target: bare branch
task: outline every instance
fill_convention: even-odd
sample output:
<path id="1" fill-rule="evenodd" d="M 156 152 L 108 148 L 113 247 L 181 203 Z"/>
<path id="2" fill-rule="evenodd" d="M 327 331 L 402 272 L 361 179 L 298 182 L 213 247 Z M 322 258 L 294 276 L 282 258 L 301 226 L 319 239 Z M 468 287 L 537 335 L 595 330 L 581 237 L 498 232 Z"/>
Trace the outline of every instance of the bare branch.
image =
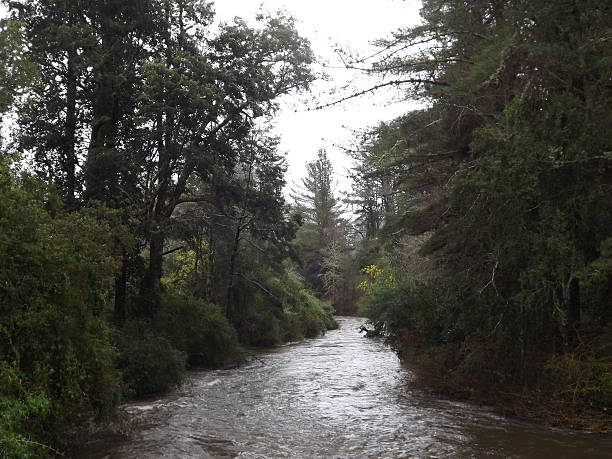
<path id="1" fill-rule="evenodd" d="M 325 104 L 319 105 L 311 109 L 306 110 L 309 111 L 319 110 L 337 105 L 348 100 L 356 98 L 373 92 L 384 87 L 397 86 L 408 83 L 417 84 L 430 84 L 440 86 L 448 86 L 448 83 L 425 79 L 409 78 L 410 79 L 395 80 L 373 86 L 368 89 L 354 93 L 350 95 Z"/>

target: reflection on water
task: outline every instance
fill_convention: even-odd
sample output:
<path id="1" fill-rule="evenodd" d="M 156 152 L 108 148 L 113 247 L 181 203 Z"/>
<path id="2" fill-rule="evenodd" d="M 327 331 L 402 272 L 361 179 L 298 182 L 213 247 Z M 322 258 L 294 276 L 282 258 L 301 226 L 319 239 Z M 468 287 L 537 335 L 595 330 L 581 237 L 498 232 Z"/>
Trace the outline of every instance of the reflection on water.
<path id="1" fill-rule="evenodd" d="M 136 427 L 129 438 L 100 438 L 79 456 L 92 458 L 221 457 L 265 458 L 274 457 L 362 457 L 425 458 L 434 457 L 591 458 L 612 457 L 612 440 L 608 437 L 555 430 L 506 420 L 485 409 L 466 404 L 443 400 L 410 389 L 411 372 L 401 366 L 395 354 L 380 342 L 364 338 L 357 332 L 364 319 L 340 318 L 341 329 L 329 332 L 325 337 L 287 345 L 260 353 L 252 363 L 237 369 L 192 373 L 191 382 L 183 391 L 154 401 L 129 404 L 125 408 L 136 421 Z"/>

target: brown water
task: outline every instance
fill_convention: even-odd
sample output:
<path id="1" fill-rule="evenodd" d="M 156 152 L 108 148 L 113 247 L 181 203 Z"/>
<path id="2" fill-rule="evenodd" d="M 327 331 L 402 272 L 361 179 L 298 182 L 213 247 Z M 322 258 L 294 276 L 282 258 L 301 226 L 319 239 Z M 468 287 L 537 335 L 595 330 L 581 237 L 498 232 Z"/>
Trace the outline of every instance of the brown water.
<path id="1" fill-rule="evenodd" d="M 325 337 L 287 345 L 260 353 L 251 364 L 235 369 L 191 373 L 190 383 L 183 391 L 152 401 L 128 404 L 125 409 L 135 420 L 135 428 L 129 438 L 115 437 L 100 438 L 78 456 L 94 458 L 186 458 L 233 457 L 256 458 L 282 457 L 303 458 L 389 457 L 398 458 L 470 458 L 493 457 L 526 458 L 612 458 L 612 437 L 556 430 L 508 420 L 480 407 L 436 398 L 410 388 L 411 372 L 402 366 L 393 352 L 380 342 L 362 337 L 357 330 L 364 319 L 340 318 L 341 329 L 329 332 Z"/>

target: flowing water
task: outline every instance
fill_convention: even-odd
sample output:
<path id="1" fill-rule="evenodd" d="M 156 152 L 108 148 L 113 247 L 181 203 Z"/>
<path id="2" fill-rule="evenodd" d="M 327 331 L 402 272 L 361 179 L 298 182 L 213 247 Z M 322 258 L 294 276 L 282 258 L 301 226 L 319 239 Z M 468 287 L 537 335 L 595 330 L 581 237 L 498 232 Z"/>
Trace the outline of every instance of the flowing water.
<path id="1" fill-rule="evenodd" d="M 557 430 L 509 420 L 481 407 L 440 399 L 410 388 L 411 372 L 402 366 L 393 352 L 380 342 L 362 337 L 357 330 L 364 319 L 340 317 L 341 329 L 329 332 L 324 337 L 278 347 L 261 353 L 250 364 L 234 369 L 192 373 L 187 387 L 180 392 L 153 401 L 128 404 L 125 408 L 134 420 L 135 428 L 129 436 L 99 438 L 78 456 L 92 458 L 186 458 L 233 457 L 256 458 L 281 457 L 304 458 L 386 457 L 427 458 L 451 457 L 456 458 L 505 457 L 520 458 L 612 458 L 612 437 Z"/>

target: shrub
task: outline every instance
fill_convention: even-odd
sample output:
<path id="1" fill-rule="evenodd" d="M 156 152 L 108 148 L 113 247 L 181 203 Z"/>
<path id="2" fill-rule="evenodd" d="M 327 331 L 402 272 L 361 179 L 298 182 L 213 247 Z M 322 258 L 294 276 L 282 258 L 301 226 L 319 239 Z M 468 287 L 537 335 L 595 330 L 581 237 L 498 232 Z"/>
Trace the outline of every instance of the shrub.
<path id="1" fill-rule="evenodd" d="M 0 440 L 0 458 L 23 458 L 32 457 L 47 450 L 47 446 L 32 442 L 28 433 L 34 427 L 29 423 L 38 423 L 38 420 L 46 418 L 49 414 L 51 403 L 48 394 L 40 393 L 29 393 L 24 386 L 24 376 L 19 369 L 4 362 L 0 362 Z"/>
<path id="2" fill-rule="evenodd" d="M 143 320 L 128 320 L 118 334 L 117 343 L 120 351 L 119 366 L 123 377 L 124 395 L 140 397 L 166 391 L 176 387 L 183 381 L 186 362 L 186 355 L 173 347 L 170 341 L 164 337 L 158 335 L 151 323 Z"/>
<path id="3" fill-rule="evenodd" d="M 281 321 L 278 316 L 278 307 L 277 307 L 266 302 L 258 292 L 253 297 L 248 309 L 242 315 L 237 325 L 241 341 L 246 345 L 267 347 L 279 344 L 284 341 L 281 326 Z"/>
<path id="4" fill-rule="evenodd" d="M 333 317 L 333 311 L 332 306 L 328 303 L 317 299 L 312 293 L 304 289 L 300 289 L 294 296 L 284 310 L 284 317 L 281 323 L 283 336 L 285 341 L 295 340 L 305 338 L 312 338 L 325 333 L 326 331 L 338 328 L 338 324 Z"/>
<path id="5" fill-rule="evenodd" d="M 242 354 L 236 331 L 223 315 L 216 305 L 208 304 L 190 296 L 171 292 L 167 292 L 162 296 L 161 307 L 156 322 L 156 328 L 171 342 L 173 346 L 187 355 L 189 365 L 219 366 L 229 362 L 237 362 L 242 358 Z"/>
<path id="6" fill-rule="evenodd" d="M 113 416 L 119 397 L 119 379 L 115 367 L 115 355 L 104 317 L 107 306 L 105 289 L 118 266 L 114 251 L 116 233 L 109 223 L 110 213 L 101 208 L 64 214 L 58 204 L 58 197 L 43 184 L 25 175 L 19 177 L 4 164 L 0 164 L 0 303 L 2 307 L 0 318 L 0 345 L 1 379 L 2 429 L 13 432 L 13 438 L 24 438 L 59 449 L 67 445 L 66 431 L 78 435 L 87 431 L 92 418 L 103 419 Z"/>

